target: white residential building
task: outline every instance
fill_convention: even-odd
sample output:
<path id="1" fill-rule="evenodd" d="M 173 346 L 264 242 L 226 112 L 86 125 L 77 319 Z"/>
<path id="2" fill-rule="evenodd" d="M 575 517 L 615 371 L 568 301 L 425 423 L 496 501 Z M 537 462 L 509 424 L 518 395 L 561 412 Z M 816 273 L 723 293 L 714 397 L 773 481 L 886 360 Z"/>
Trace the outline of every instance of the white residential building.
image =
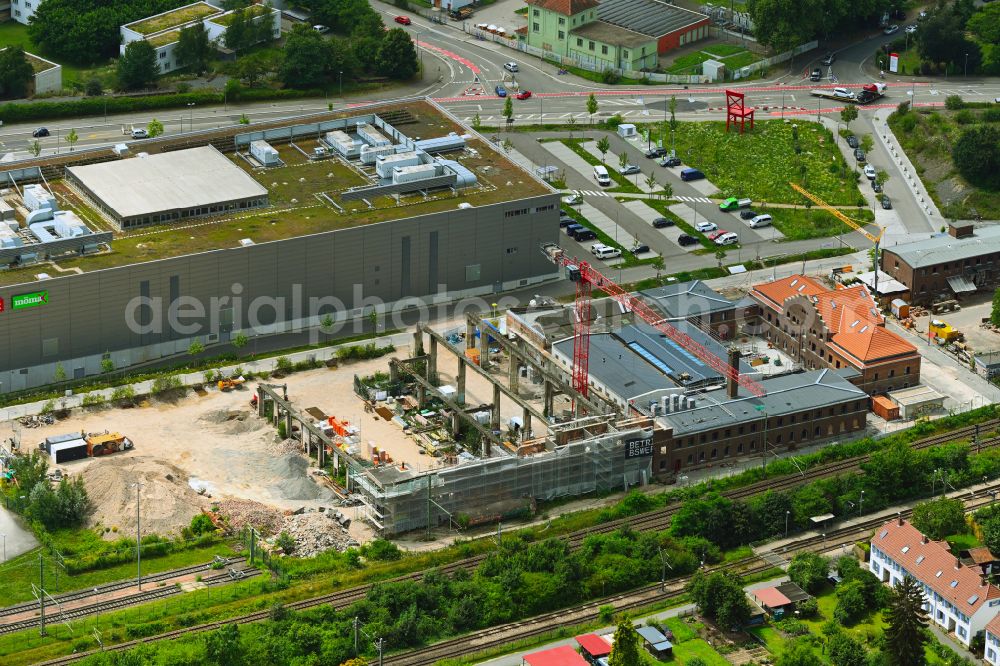
<path id="1" fill-rule="evenodd" d="M 986 626 L 985 633 L 984 660 L 993 666 L 1000 666 L 1000 615 L 996 615 Z"/>
<path id="2" fill-rule="evenodd" d="M 901 518 L 885 524 L 877 530 L 871 542 L 870 570 L 885 583 L 893 586 L 897 585 L 907 576 L 914 578 L 922 587 L 925 600 L 924 606 L 929 620 L 954 636 L 957 641 L 968 647 L 976 635 L 985 631 L 988 624 L 1000 614 L 1000 589 L 989 583 L 977 568 L 963 565 L 960 559 L 951 554 L 947 544 L 930 540 L 908 522 Z"/>
<path id="3" fill-rule="evenodd" d="M 225 11 L 206 2 L 197 2 L 120 26 L 121 40 L 120 53 L 124 53 L 126 46 L 131 42 L 144 40 L 151 44 L 155 49 L 161 73 L 169 73 L 181 67 L 175 53 L 179 40 L 181 30 L 199 24 L 203 24 L 208 34 L 208 39 L 219 48 L 223 46 L 225 33 L 234 15 L 241 11 L 251 11 L 255 14 L 251 19 L 255 24 L 266 20 L 272 25 L 271 35 L 272 39 L 280 38 L 281 22 L 281 11 L 268 5 L 255 4 L 244 10 Z"/>
<path id="4" fill-rule="evenodd" d="M 43 0 L 11 0 L 10 5 L 10 10 L 11 18 L 16 21 L 25 25 L 28 25 L 38 7 L 42 4 Z"/>

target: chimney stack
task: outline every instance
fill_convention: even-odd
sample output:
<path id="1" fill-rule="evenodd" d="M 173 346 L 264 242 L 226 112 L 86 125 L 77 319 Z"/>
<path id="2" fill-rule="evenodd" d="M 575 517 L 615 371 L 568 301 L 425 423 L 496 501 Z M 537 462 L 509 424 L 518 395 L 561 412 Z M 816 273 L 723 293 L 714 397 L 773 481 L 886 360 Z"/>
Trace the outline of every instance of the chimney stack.
<path id="1" fill-rule="evenodd" d="M 962 564 L 960 558 L 956 557 L 955 560 L 955 569 L 957 570 L 962 568 Z"/>
<path id="2" fill-rule="evenodd" d="M 987 579 L 986 575 L 982 574 L 980 576 L 980 587 L 986 587 L 988 583 L 987 584 Z"/>
<path id="3" fill-rule="evenodd" d="M 929 538 L 925 535 L 922 535 L 921 543 L 923 544 L 927 544 L 929 542 Z"/>
<path id="4" fill-rule="evenodd" d="M 903 516 L 902 518 L 901 512 L 898 512 L 897 517 L 898 515 L 897 521 L 899 526 L 902 526 L 904 523 Z"/>
<path id="5" fill-rule="evenodd" d="M 738 385 L 736 379 L 739 373 L 739 366 L 740 352 L 735 346 L 729 349 L 729 362 L 730 368 L 734 371 L 732 376 L 729 377 L 727 384 L 727 398 L 734 399 L 738 397 Z"/>

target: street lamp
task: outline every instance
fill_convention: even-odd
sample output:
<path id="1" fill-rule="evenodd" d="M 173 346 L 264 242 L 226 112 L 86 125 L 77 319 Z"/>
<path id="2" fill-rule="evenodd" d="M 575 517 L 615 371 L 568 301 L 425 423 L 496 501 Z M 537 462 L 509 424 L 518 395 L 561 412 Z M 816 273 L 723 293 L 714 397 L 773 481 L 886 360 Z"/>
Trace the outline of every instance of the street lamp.
<path id="1" fill-rule="evenodd" d="M 339 96 L 342 97 L 342 78 L 343 72 L 339 70 L 338 76 L 339 92 Z"/>
<path id="2" fill-rule="evenodd" d="M 189 115 L 190 131 L 193 131 L 193 108 L 196 104 L 193 102 L 189 102 L 187 105 L 189 109 Z"/>
<path id="3" fill-rule="evenodd" d="M 788 534 L 789 524 L 790 511 L 786 509 L 785 516 L 785 537 L 787 538 Z"/>
<path id="4" fill-rule="evenodd" d="M 968 54 L 969 53 L 965 53 L 964 72 L 964 77 L 967 77 Z"/>
<path id="5" fill-rule="evenodd" d="M 140 514 L 139 491 L 145 484 L 139 482 L 135 482 L 130 485 L 136 488 L 136 511 L 137 525 L 136 529 L 137 545 L 137 582 L 138 590 L 141 591 L 141 543 L 140 520 Z"/>
<path id="6" fill-rule="evenodd" d="M 863 488 L 860 492 L 859 505 L 859 517 L 863 512 L 863 508 L 864 492 Z"/>

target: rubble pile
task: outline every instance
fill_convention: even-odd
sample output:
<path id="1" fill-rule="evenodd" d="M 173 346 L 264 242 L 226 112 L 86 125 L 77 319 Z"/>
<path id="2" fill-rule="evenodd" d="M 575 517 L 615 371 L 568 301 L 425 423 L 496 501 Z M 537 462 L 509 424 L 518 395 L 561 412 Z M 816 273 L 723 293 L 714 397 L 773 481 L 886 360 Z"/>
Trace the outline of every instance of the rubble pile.
<path id="1" fill-rule="evenodd" d="M 344 551 L 353 546 L 359 545 L 350 535 L 345 527 L 351 522 L 338 511 L 332 510 L 311 512 L 286 516 L 279 531 L 287 532 L 295 541 L 295 549 L 292 555 L 299 557 L 312 557 L 330 549 Z"/>
<path id="2" fill-rule="evenodd" d="M 281 512 L 264 504 L 252 500 L 233 498 L 229 498 L 219 501 L 219 513 L 227 517 L 232 531 L 239 531 L 245 526 L 251 526 L 265 534 L 275 534 L 279 532 L 282 525 L 283 516 Z"/>
<path id="3" fill-rule="evenodd" d="M 303 444 L 297 440 L 291 438 L 287 438 L 283 440 L 268 442 L 266 445 L 268 452 L 274 455 L 280 456 L 291 453 L 301 453 L 303 450 Z"/>

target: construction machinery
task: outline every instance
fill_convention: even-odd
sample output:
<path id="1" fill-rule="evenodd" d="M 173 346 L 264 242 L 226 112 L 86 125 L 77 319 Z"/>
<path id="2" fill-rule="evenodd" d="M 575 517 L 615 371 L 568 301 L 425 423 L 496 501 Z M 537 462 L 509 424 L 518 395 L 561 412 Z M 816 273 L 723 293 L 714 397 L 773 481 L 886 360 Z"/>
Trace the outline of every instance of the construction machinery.
<path id="1" fill-rule="evenodd" d="M 855 221 L 807 190 L 793 182 L 788 184 L 796 191 L 824 210 L 832 214 L 851 228 L 864 236 L 874 244 L 873 266 L 874 274 L 874 286 L 873 290 L 877 297 L 880 243 L 885 230 L 883 227 L 878 227 L 878 236 L 867 231 L 864 225 Z"/>
<path id="2" fill-rule="evenodd" d="M 220 391 L 228 391 L 237 388 L 245 383 L 245 379 L 242 375 L 237 377 L 223 378 L 218 381 L 217 386 Z"/>
<path id="3" fill-rule="evenodd" d="M 546 243 L 541 246 L 542 251 L 551 262 L 566 270 L 567 278 L 576 283 L 575 315 L 572 376 L 572 385 L 575 391 L 585 398 L 588 394 L 589 374 L 589 333 L 591 322 L 591 295 L 594 288 L 601 290 L 621 305 L 626 311 L 630 311 L 678 345 L 692 354 L 728 380 L 733 385 L 740 385 L 757 398 L 766 395 L 763 386 L 751 378 L 739 372 L 738 363 L 724 361 L 693 339 L 667 322 L 659 312 L 596 270 L 586 262 L 569 257 L 561 247 L 554 243 Z"/>
<path id="4" fill-rule="evenodd" d="M 86 437 L 87 451 L 87 455 L 91 457 L 96 457 L 108 454 L 132 449 L 134 445 L 130 439 L 118 432 L 106 432 L 102 433 L 91 433 Z"/>

